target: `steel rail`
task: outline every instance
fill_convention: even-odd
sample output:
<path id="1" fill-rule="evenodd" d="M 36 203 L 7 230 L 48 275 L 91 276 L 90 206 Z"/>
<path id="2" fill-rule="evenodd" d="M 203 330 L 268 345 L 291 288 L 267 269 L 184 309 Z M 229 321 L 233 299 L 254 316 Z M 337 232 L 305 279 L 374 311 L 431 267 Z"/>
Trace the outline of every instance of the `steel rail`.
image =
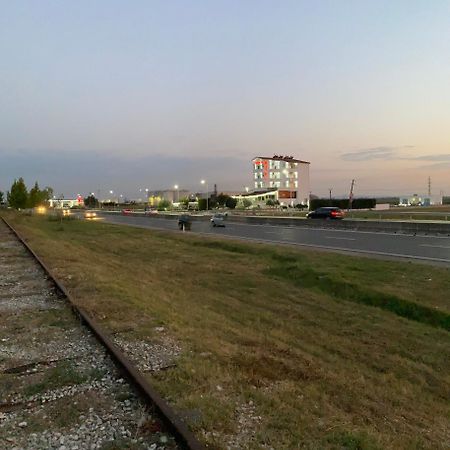
<path id="1" fill-rule="evenodd" d="M 74 314 L 78 316 L 93 333 L 105 348 L 128 379 L 137 389 L 143 398 L 154 407 L 161 417 L 168 429 L 175 437 L 178 443 L 183 447 L 190 450 L 204 450 L 207 448 L 200 443 L 184 422 L 175 412 L 171 407 L 149 383 L 127 357 L 111 339 L 96 321 L 81 307 L 77 306 L 64 286 L 56 277 L 44 262 L 34 251 L 18 231 L 14 229 L 6 219 L 2 216 L 2 220 L 43 269 L 48 277 L 55 286 L 66 298 Z"/>

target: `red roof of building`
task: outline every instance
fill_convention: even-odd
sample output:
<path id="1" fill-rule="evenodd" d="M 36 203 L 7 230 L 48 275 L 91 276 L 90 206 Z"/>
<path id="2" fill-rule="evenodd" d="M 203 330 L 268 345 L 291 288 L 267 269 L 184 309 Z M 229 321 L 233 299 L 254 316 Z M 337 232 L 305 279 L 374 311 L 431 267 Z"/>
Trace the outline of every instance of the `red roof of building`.
<path id="1" fill-rule="evenodd" d="M 271 160 L 275 160 L 289 162 L 299 163 L 310 164 L 310 162 L 297 159 L 292 156 L 274 155 L 272 156 L 274 157 L 268 157 L 258 156 L 252 159 L 253 162 L 256 159 Z"/>

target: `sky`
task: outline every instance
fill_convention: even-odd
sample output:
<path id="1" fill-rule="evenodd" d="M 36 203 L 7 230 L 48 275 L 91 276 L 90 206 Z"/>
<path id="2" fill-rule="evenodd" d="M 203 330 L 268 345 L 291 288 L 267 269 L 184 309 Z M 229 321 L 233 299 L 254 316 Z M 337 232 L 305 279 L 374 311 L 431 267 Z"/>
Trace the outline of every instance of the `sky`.
<path id="1" fill-rule="evenodd" d="M 178 0 L 166 1 L 134 0 L 21 1 L 0 0 L 0 190 L 8 190 L 14 178 L 22 176 L 29 186 L 36 181 L 68 197 L 79 193 L 116 191 L 133 198 L 141 188 L 157 189 L 174 187 L 201 190 L 200 179 L 205 179 L 220 190 L 241 190 L 252 183 L 251 158 L 285 153 L 310 162 L 311 191 L 318 195 L 346 195 L 354 178 L 356 196 L 426 193 L 430 176 L 433 194 L 450 194 L 450 1 L 354 1 Z"/>

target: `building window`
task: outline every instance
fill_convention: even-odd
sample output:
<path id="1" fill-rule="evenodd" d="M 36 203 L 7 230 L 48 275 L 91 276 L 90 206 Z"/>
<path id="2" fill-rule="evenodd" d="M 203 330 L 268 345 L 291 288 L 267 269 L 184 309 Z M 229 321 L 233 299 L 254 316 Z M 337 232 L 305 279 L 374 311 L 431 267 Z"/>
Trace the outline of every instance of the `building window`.
<path id="1" fill-rule="evenodd" d="M 295 188 L 298 188 L 298 181 L 294 181 L 294 184 Z"/>

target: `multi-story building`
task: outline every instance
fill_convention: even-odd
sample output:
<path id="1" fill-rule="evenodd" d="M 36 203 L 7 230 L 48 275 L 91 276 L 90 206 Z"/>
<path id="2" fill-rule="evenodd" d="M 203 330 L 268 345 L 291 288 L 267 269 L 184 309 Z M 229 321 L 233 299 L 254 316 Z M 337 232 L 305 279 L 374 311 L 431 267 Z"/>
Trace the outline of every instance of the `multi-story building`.
<path id="1" fill-rule="evenodd" d="M 254 186 L 254 190 L 272 189 L 276 188 L 278 192 L 278 198 L 281 203 L 292 205 L 309 203 L 309 194 L 310 190 L 309 179 L 309 162 L 296 159 L 292 156 L 287 156 L 275 155 L 272 157 L 265 157 L 259 156 L 252 159 Z"/>
<path id="2" fill-rule="evenodd" d="M 166 200 L 172 203 L 178 203 L 182 199 L 190 196 L 190 191 L 183 189 L 168 189 L 164 190 L 152 191 L 148 192 L 148 203 L 152 206 L 156 206 L 162 200 Z"/>

